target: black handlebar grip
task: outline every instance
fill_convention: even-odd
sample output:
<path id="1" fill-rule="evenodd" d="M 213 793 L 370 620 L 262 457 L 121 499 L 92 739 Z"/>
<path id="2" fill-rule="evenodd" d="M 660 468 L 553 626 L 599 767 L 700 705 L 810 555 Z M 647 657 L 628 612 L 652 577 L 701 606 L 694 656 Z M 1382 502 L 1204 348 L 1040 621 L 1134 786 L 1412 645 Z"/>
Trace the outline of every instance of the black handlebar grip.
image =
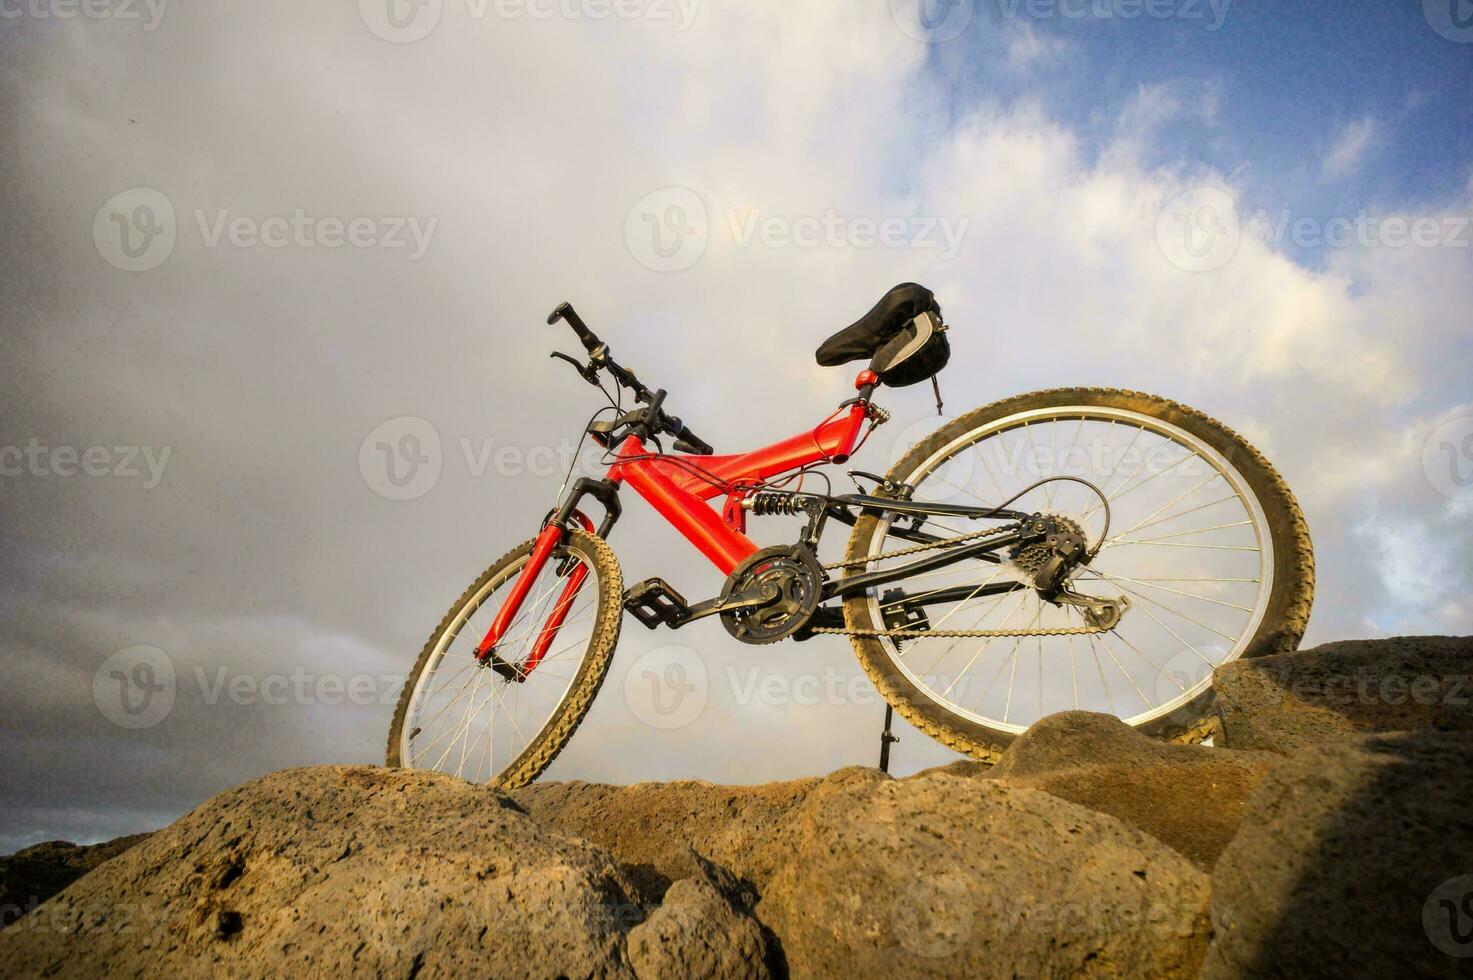
<path id="1" fill-rule="evenodd" d="M 676 437 L 675 448 L 689 452 L 695 455 L 706 456 L 712 455 L 714 451 L 711 446 L 693 434 L 687 426 L 681 425 Z"/>
<path id="2" fill-rule="evenodd" d="M 563 302 L 556 307 L 548 317 L 547 322 L 550 326 L 560 320 L 565 320 L 574 331 L 585 348 L 591 354 L 603 344 L 598 337 L 586 326 L 569 302 Z"/>

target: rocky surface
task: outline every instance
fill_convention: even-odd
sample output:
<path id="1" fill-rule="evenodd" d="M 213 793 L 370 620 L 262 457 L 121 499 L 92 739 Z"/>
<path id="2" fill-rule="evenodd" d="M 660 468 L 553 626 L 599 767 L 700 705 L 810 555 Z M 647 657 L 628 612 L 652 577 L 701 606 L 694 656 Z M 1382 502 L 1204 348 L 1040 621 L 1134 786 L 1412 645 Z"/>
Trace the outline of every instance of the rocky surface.
<path id="1" fill-rule="evenodd" d="M 1473 637 L 1431 636 L 1336 642 L 1308 650 L 1231 663 L 1216 670 L 1214 680 L 1220 707 L 1225 743 L 1236 747 L 1290 753 L 1359 733 L 1429 729 L 1473 731 Z"/>
<path id="2" fill-rule="evenodd" d="M 609 850 L 622 863 L 647 900 L 658 900 L 671 881 L 695 874 L 694 850 L 758 887 L 771 877 L 778 856 L 767 844 L 820 780 L 811 778 L 756 786 L 727 786 L 695 781 L 638 784 L 617 787 L 579 782 L 537 784 L 512 792 L 512 800 L 539 821 Z"/>
<path id="3" fill-rule="evenodd" d="M 1246 976 L 1469 976 L 1473 965 L 1473 905 L 1473 733 L 1418 732 L 1353 737 L 1303 752 L 1270 772 L 1250 799 L 1242 830 L 1222 855 L 1214 874 L 1213 914 L 1218 930 L 1202 976 L 1213 979 Z"/>
<path id="4" fill-rule="evenodd" d="M 630 963 L 639 977 L 770 977 L 785 970 L 768 932 L 750 915 L 755 895 L 729 872 L 691 852 L 690 858 L 697 874 L 676 881 L 665 890 L 658 907 L 629 933 L 628 947 Z"/>
<path id="5" fill-rule="evenodd" d="M 0 859 L 0 929 L 18 919 L 92 869 L 143 841 L 150 835 L 146 834 L 131 835 L 96 845 L 78 845 L 64 840 L 40 843 Z"/>
<path id="6" fill-rule="evenodd" d="M 1210 880 L 1180 854 L 1120 821 L 1035 790 L 939 773 L 893 781 L 872 770 L 844 770 L 816 786 L 772 845 L 786 856 L 764 890 L 756 912 L 778 937 L 794 977 L 876 977 L 898 969 L 908 976 L 1194 976 L 1210 934 L 1207 913 Z"/>
<path id="7" fill-rule="evenodd" d="M 49 866 L 53 883 L 116 854 L 0 934 L 0 958 L 10 975 L 274 975 L 311 969 L 358 975 L 473 974 L 552 977 L 1178 976 L 1465 975 L 1473 950 L 1473 735 L 1451 679 L 1473 672 L 1468 640 L 1419 638 L 1326 646 L 1218 671 L 1225 723 L 1218 747 L 1160 745 L 1107 716 L 1072 711 L 1043 720 L 1017 739 L 995 767 L 964 761 L 899 780 L 859 767 L 820 778 L 740 788 L 691 782 L 613 787 L 579 783 L 537 785 L 506 795 L 438 775 L 363 767 L 328 767 L 278 772 L 221 795 L 152 837 L 88 851 L 50 844 L 9 858 L 0 869 Z M 1349 709 L 1308 693 L 1345 672 L 1394 697 Z M 1436 696 L 1407 706 L 1380 679 L 1437 676 Z"/>
<path id="8" fill-rule="evenodd" d="M 1266 772 L 1282 759 L 1271 753 L 1163 743 L 1145 736 L 1109 715 L 1081 712 L 1066 712 L 1043 719 L 1014 741 L 988 776 L 1015 786 L 1028 786 L 1114 816 L 1176 849 L 1203 869 L 1210 869 L 1239 828 L 1248 796 Z"/>
<path id="9" fill-rule="evenodd" d="M 491 790 L 438 774 L 364 767 L 322 767 L 277 772 L 216 797 L 148 840 L 100 867 L 0 935 L 0 960 L 17 976 L 295 975 L 318 972 L 412 976 L 421 971 L 506 976 L 633 977 L 624 937 L 644 917 L 628 878 L 605 851 L 545 828 Z"/>

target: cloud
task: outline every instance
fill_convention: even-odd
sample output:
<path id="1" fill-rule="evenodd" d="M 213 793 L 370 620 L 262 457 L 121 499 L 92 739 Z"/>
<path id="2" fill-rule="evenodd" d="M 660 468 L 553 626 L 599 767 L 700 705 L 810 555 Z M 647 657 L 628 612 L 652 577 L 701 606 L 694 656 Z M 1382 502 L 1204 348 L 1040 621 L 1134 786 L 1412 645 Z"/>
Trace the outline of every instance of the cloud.
<path id="1" fill-rule="evenodd" d="M 1369 115 L 1361 119 L 1350 122 L 1340 131 L 1322 163 L 1322 173 L 1332 179 L 1341 179 L 1356 171 L 1379 140 L 1380 128 L 1376 120 Z"/>
<path id="2" fill-rule="evenodd" d="M 847 374 L 815 367 L 811 350 L 899 280 L 926 281 L 945 305 L 955 354 L 942 382 L 949 410 L 1036 388 L 1095 383 L 1150 390 L 1191 403 L 1254 436 L 1298 491 L 1316 540 L 1322 573 L 1311 642 L 1363 634 L 1372 615 L 1400 630 L 1470 630 L 1467 569 L 1446 557 L 1473 549 L 1468 520 L 1430 487 L 1418 462 L 1429 421 L 1455 409 L 1473 358 L 1466 344 L 1473 293 L 1468 249 L 1351 247 L 1310 271 L 1250 229 L 1223 268 L 1198 274 L 1172 265 L 1154 237 L 1162 206 L 1182 190 L 1207 184 L 1245 192 L 1249 177 L 1180 164 L 1161 134 L 1171 120 L 1212 120 L 1217 91 L 1164 82 L 1113 108 L 1103 145 L 1025 96 L 1005 103 L 956 91 L 885 9 L 814 3 L 773 8 L 702 4 L 685 33 L 665 23 L 472 19 L 456 4 L 424 41 L 391 45 L 336 7 L 282 4 L 267 12 L 177 6 L 149 36 L 79 20 L 28 31 L 0 85 L 7 132 L 2 213 L 30 216 L 4 243 L 6 330 L 0 368 L 0 444 L 173 446 L 168 473 L 154 490 L 117 479 L 6 482 L 0 654 L 12 668 L 0 718 L 8 747 L 0 806 L 26 834 L 108 835 L 138 828 L 139 814 L 175 813 L 252 774 L 297 763 L 380 760 L 390 705 L 209 704 L 193 683 L 164 724 L 140 733 L 115 730 L 92 704 L 92 675 L 112 652 L 140 643 L 164 648 L 184 675 L 377 674 L 406 668 L 447 606 L 490 561 L 536 529 L 561 476 L 505 463 L 475 468 L 461 446 L 529 453 L 573 438 L 598 399 L 547 352 L 575 347 L 542 319 L 565 298 L 720 452 L 772 441 L 823 417 L 852 392 Z M 873 761 L 880 705 L 751 706 L 719 684 L 696 728 L 672 734 L 645 729 L 619 697 L 621 670 L 663 642 L 695 646 L 712 673 L 859 671 L 840 638 L 754 653 L 708 622 L 676 635 L 626 628 L 610 681 L 553 777 L 616 781 L 684 776 L 743 783 Z M 412 214 L 440 221 L 423 260 L 384 250 L 208 247 L 193 230 L 196 209 L 264 219 L 300 208 L 321 216 Z M 969 222 L 956 257 L 922 246 L 741 246 L 724 232 L 727 211 L 782 217 L 941 218 Z M 97 208 L 121 189 L 143 185 L 165 192 L 182 218 L 174 254 L 155 272 L 125 274 L 102 261 L 89 235 Z M 443 475 L 423 498 L 393 502 L 374 493 L 357 468 L 359 445 L 385 418 L 424 417 L 444 444 Z M 680 272 L 652 272 L 631 254 L 624 221 L 636 201 L 671 185 L 696 192 L 713 232 L 700 259 Z M 721 579 L 631 495 L 612 539 L 628 582 L 659 574 L 693 599 L 715 594 Z M 928 390 L 885 392 L 896 417 L 854 465 L 879 470 L 899 433 L 934 413 Z M 899 763 L 911 769 L 950 758 L 947 751 L 907 731 Z M 1416 568 L 1441 568 L 1445 586 L 1423 606 L 1406 603 Z M 776 520 L 753 526 L 763 543 L 790 540 L 794 529 Z M 1466 194 L 1425 213 L 1467 214 Z"/>
<path id="3" fill-rule="evenodd" d="M 1006 31 L 1007 65 L 1014 70 L 1024 70 L 1055 59 L 1069 48 L 1063 39 L 1045 36 L 1025 22 L 1008 20 Z"/>

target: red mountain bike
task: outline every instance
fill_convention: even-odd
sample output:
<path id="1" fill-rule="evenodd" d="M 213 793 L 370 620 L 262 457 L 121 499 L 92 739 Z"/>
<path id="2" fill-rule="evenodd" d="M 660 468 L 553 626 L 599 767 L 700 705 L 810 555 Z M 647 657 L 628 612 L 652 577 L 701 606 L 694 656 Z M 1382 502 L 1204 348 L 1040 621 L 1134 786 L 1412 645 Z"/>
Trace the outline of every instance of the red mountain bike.
<path id="1" fill-rule="evenodd" d="M 800 479 L 822 465 L 845 463 L 888 414 L 873 402 L 878 388 L 934 381 L 951 348 L 932 292 L 910 282 L 892 289 L 868 314 L 820 346 L 817 360 L 826 366 L 869 358 L 851 397 L 817 427 L 753 452 L 719 456 L 665 408 L 666 392 L 644 386 L 564 303 L 547 320 L 569 323 L 588 353 L 587 363 L 556 352 L 610 399 L 585 432 L 608 452 L 606 478 L 574 480 L 535 536 L 494 562 L 453 605 L 421 651 L 398 703 L 388 739 L 387 764 L 439 770 L 510 789 L 536 779 L 569 740 L 605 679 L 626 610 L 651 630 L 718 616 L 731 636 L 751 645 L 845 634 L 880 693 L 908 721 L 948 746 L 987 761 L 1044 714 L 1070 709 L 1106 710 L 1151 735 L 1183 741 L 1203 741 L 1215 725 L 1211 670 L 1226 661 L 1293 649 L 1306 627 L 1315 583 L 1311 543 L 1298 503 L 1269 463 L 1241 437 L 1202 413 L 1155 396 L 1103 388 L 1056 389 L 1006 398 L 941 425 L 882 476 L 850 470 L 857 493 L 806 490 Z M 621 514 L 620 491 L 627 484 L 728 577 L 719 595 L 693 604 L 658 577 L 624 590 L 619 565 L 606 540 Z M 748 519 L 784 515 L 801 521 L 795 543 L 761 547 L 746 535 Z M 832 520 L 852 528 L 844 556 L 826 563 L 819 558 L 821 535 Z M 602 506 L 597 527 L 582 509 L 589 499 Z"/>

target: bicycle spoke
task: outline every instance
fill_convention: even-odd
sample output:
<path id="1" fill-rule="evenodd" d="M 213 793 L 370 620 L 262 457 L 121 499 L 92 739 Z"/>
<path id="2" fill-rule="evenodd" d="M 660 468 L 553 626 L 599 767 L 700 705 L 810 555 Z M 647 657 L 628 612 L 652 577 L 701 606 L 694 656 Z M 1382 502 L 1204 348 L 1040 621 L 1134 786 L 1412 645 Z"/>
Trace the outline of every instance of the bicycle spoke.
<path id="1" fill-rule="evenodd" d="M 1221 478 L 1221 473 L 1214 473 L 1209 479 L 1156 511 L 1152 515 L 1133 526 L 1121 532 L 1117 537 L 1122 537 L 1133 532 L 1175 520 L 1188 515 L 1228 501 L 1241 500 L 1236 493 L 1201 504 L 1180 512 L 1153 520 L 1149 519 L 1155 517 L 1163 510 L 1199 489 L 1206 484 Z"/>
<path id="2" fill-rule="evenodd" d="M 1116 541 L 1101 548 L 1101 554 L 1110 548 L 1131 545 L 1153 545 L 1159 547 L 1171 547 L 1206 550 L 1214 550 L 1251 553 L 1259 553 L 1261 549 L 1237 546 L 1228 546 L 1155 541 Z"/>
<path id="3" fill-rule="evenodd" d="M 1165 418 L 1115 406 L 1062 406 L 1055 411 L 1033 408 L 962 434 L 915 471 L 891 476 L 914 487 L 913 498 L 1050 513 L 1076 522 L 1103 560 L 1073 572 L 1074 588 L 1100 601 L 1129 596 L 1133 603 L 1110 634 L 1075 629 L 1084 622 L 1080 608 L 1047 604 L 1013 560 L 979 572 L 975 561 L 925 572 L 897 583 L 907 593 L 881 600 L 882 587 L 871 590 L 868 606 L 883 649 L 926 698 L 965 718 L 1011 731 L 1057 709 L 1132 711 L 1132 725 L 1165 714 L 1203 689 L 1174 668 L 1177 649 L 1207 670 L 1240 654 L 1272 593 L 1271 540 L 1250 485 L 1198 428 L 1186 429 Z M 953 516 L 894 521 L 894 528 L 921 527 L 944 540 L 932 545 L 898 538 L 887 522 L 872 541 L 868 570 L 904 568 L 904 558 L 873 557 L 888 551 L 923 552 L 946 547 L 944 539 L 978 531 L 982 520 Z M 885 618 L 923 609 L 931 631 L 963 634 L 956 637 L 887 637 Z M 963 640 L 968 632 L 1016 634 L 980 637 L 969 651 Z M 1076 475 L 1088 485 L 1061 482 Z"/>
<path id="4" fill-rule="evenodd" d="M 1109 646 L 1107 641 L 1101 635 L 1100 642 L 1110 659 L 1115 663 L 1117 667 L 1136 691 L 1148 708 L 1155 706 L 1136 683 L 1133 677 L 1124 667 Z"/>
<path id="5" fill-rule="evenodd" d="M 1202 601 L 1252 614 L 1254 609 L 1210 597 L 1173 589 L 1147 582 L 1142 582 L 1132 578 L 1121 576 L 1117 576 L 1095 569 L 1090 569 L 1102 579 L 1113 582 L 1130 582 L 1177 595 Z"/>
<path id="6" fill-rule="evenodd" d="M 1159 666 L 1137 648 L 1120 631 L 1119 633 L 1118 627 L 1110 632 L 1121 640 L 1125 645 L 1139 656 L 1148 664 L 1151 666 L 1158 676 L 1165 676 L 1185 694 L 1187 689 L 1181 686 L 1175 679 L 1164 673 Z"/>
<path id="7" fill-rule="evenodd" d="M 1101 682 L 1102 687 L 1110 706 L 1111 712 L 1118 715 L 1118 711 L 1115 706 L 1101 662 L 1098 655 L 1098 651 L 1095 645 L 1095 636 L 1089 635 L 1088 637 L 1093 657 Z"/>
<path id="8" fill-rule="evenodd" d="M 949 695 L 954 686 L 968 671 L 995 637 L 987 637 L 969 661 L 953 679 L 941 696 L 944 698 Z M 1000 629 L 1005 629 L 1008 621 L 1021 605 L 1028 594 L 1024 592 L 1019 595 L 1019 599 L 1003 618 Z"/>
<path id="9" fill-rule="evenodd" d="M 1068 643 L 1068 654 L 1070 666 L 1072 701 L 1074 710 L 1079 710 L 1078 682 L 1073 636 L 1067 637 Z"/>

